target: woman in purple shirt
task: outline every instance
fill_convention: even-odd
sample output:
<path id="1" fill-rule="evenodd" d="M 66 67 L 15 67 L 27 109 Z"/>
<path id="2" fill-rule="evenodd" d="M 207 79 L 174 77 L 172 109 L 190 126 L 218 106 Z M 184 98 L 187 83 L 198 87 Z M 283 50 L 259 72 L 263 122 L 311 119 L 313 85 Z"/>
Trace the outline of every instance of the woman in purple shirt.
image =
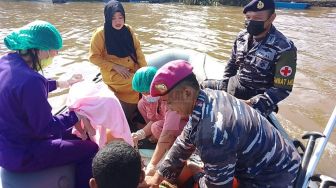
<path id="1" fill-rule="evenodd" d="M 99 148 L 96 144 L 88 140 L 81 140 L 71 134 L 70 130 L 79 120 L 75 112 L 71 111 L 55 116 L 52 115 L 52 109 L 47 100 L 49 91 L 55 90 L 57 86 L 72 85 L 68 82 L 59 82 L 48 80 L 37 72 L 52 62 L 52 58 L 57 55 L 58 51 L 62 46 L 62 39 L 59 32 L 52 24 L 42 21 L 35 21 L 11 33 L 5 37 L 4 42 L 8 49 L 14 51 L 0 57 L 0 157 L 0 166 L 10 171 L 17 172 L 31 172 L 53 167 L 69 164 L 75 164 L 76 172 L 76 187 L 84 188 L 88 186 L 88 180 L 92 177 L 91 170 L 92 159 Z"/>

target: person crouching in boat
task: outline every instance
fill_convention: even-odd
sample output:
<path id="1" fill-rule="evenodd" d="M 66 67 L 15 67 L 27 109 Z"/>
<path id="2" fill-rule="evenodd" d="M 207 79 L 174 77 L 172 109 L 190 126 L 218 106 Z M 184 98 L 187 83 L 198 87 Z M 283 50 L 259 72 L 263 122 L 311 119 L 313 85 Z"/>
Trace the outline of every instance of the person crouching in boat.
<path id="1" fill-rule="evenodd" d="M 75 168 L 76 178 L 75 183 L 77 188 L 83 188 L 88 187 L 88 182 L 92 175 L 91 170 L 92 159 L 98 150 L 98 146 L 93 142 L 86 140 L 83 141 L 71 134 L 71 128 L 80 121 L 78 117 L 84 118 L 71 111 L 54 116 L 52 114 L 52 109 L 48 101 L 48 92 L 56 89 L 57 81 L 48 80 L 37 72 L 52 62 L 52 58 L 58 54 L 58 50 L 62 49 L 62 39 L 58 30 L 50 23 L 43 21 L 34 21 L 11 33 L 5 37 L 4 42 L 8 49 L 16 51 L 3 55 L 0 59 L 0 126 L 0 166 L 10 171 L 17 172 L 31 172 L 53 167 L 71 164 L 75 164 Z"/>
<path id="2" fill-rule="evenodd" d="M 142 129 L 132 134 L 133 139 L 136 145 L 139 140 L 141 140 L 152 135 L 157 141 L 157 145 L 150 161 L 146 168 L 146 175 L 151 176 L 155 174 L 156 166 L 162 158 L 167 150 L 171 147 L 176 138 L 182 131 L 187 122 L 187 119 L 183 119 L 177 112 L 170 110 L 166 108 L 166 102 L 159 97 L 151 97 L 149 94 L 149 90 L 151 82 L 157 70 L 154 66 L 149 66 L 140 68 L 135 74 L 132 81 L 132 86 L 135 91 L 142 93 L 142 99 L 139 101 L 138 106 L 139 110 L 146 121 L 147 125 Z"/>
<path id="3" fill-rule="evenodd" d="M 150 93 L 153 97 L 159 96 L 167 101 L 168 107 L 177 112 L 183 117 L 190 117 L 189 121 L 169 151 L 153 177 L 146 180 L 149 187 L 157 187 L 162 180 L 175 181 L 179 175 L 187 160 L 191 155 L 196 150 L 204 164 L 204 169 L 199 169 L 194 176 L 201 188 L 212 187 L 219 187 L 221 188 L 232 187 L 234 178 L 238 179 L 239 187 L 292 187 L 300 166 L 301 159 L 299 154 L 293 146 L 268 122 L 266 118 L 242 101 L 230 95 L 223 91 L 207 89 L 201 90 L 195 75 L 192 71 L 193 67 L 187 62 L 183 60 L 178 60 L 167 63 L 158 70 L 151 84 Z"/>
<path id="4" fill-rule="evenodd" d="M 129 25 L 125 24 L 125 12 L 121 3 L 114 0 L 110 0 L 105 6 L 104 12 L 105 18 L 104 27 L 99 27 L 94 33 L 91 39 L 90 51 L 89 58 L 90 62 L 98 66 L 102 75 L 103 80 L 115 94 L 120 101 L 132 132 L 137 130 L 133 121 L 134 118 L 137 111 L 137 104 L 139 100 L 139 93 L 133 90 L 131 85 L 133 76 L 136 71 L 139 67 L 143 67 L 147 65 L 144 55 L 141 49 L 140 42 L 134 31 Z"/>

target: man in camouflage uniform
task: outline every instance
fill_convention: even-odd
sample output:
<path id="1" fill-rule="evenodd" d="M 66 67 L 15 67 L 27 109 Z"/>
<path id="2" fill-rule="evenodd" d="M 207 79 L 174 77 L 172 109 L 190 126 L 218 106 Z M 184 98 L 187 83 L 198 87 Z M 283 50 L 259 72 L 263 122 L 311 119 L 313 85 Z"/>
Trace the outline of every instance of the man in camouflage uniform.
<path id="1" fill-rule="evenodd" d="M 157 187 L 162 180 L 175 181 L 190 155 L 196 150 L 204 164 L 204 171 L 201 171 L 194 176 L 198 180 L 200 188 L 215 187 L 232 187 L 234 176 L 238 181 L 240 187 L 287 187 L 292 186 L 300 165 L 300 156 L 294 147 L 261 115 L 242 101 L 230 95 L 223 91 L 207 89 L 201 90 L 194 74 L 193 74 L 191 65 L 182 60 L 176 60 L 168 63 L 158 70 L 152 82 L 150 92 L 151 96 L 162 96 L 162 100 L 167 100 L 168 107 L 177 112 L 183 117 L 189 117 L 189 121 L 181 134 L 177 139 L 153 177 L 145 181 L 152 188 Z"/>
<path id="2" fill-rule="evenodd" d="M 236 97 L 245 100 L 245 102 L 253 107 L 266 117 L 273 111 L 277 109 L 277 103 L 287 97 L 292 90 L 296 68 L 296 59 L 297 51 L 292 41 L 288 39 L 271 24 L 276 16 L 274 10 L 275 6 L 273 0 L 254 0 L 245 6 L 243 12 L 246 18 L 246 29 L 239 33 L 234 43 L 231 57 L 224 71 L 224 78 L 221 80 L 206 80 L 200 85 L 204 88 L 223 90 Z"/>

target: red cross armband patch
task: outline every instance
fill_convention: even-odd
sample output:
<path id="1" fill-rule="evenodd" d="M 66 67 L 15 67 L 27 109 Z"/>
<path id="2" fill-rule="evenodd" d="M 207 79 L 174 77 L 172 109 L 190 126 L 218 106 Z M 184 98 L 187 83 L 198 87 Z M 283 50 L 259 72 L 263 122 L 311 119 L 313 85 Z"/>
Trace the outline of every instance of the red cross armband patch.
<path id="1" fill-rule="evenodd" d="M 292 73 L 293 72 L 291 67 L 289 66 L 284 66 L 280 68 L 280 72 L 281 76 L 285 77 L 289 77 Z"/>
<path id="2" fill-rule="evenodd" d="M 297 61 L 296 55 L 296 51 L 292 50 L 293 51 L 286 51 L 282 53 L 279 59 L 276 64 L 276 67 L 274 79 L 274 86 L 280 88 L 288 89 L 292 89 L 294 83 L 294 79 L 296 71 L 296 59 Z"/>

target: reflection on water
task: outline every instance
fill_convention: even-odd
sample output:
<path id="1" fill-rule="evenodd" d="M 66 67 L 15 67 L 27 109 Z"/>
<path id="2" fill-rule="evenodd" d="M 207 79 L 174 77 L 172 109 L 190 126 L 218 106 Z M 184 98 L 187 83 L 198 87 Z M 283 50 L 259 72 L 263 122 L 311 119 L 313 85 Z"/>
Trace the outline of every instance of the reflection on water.
<path id="1" fill-rule="evenodd" d="M 336 8 L 314 8 L 310 10 L 300 11 L 278 10 L 275 26 L 287 36 L 293 40 L 298 49 L 298 69 L 293 92 L 280 106 L 279 118 L 290 133 L 296 137 L 300 137 L 304 130 L 315 130 L 322 131 L 336 103 L 335 97 L 336 93 L 336 59 L 335 55 Z M 141 3 L 135 4 L 125 3 L 126 15 L 126 22 L 134 28 L 140 39 L 144 53 L 148 54 L 172 47 L 191 49 L 206 53 L 226 63 L 230 55 L 232 43 L 236 36 L 243 26 L 243 20 L 242 9 L 238 7 L 208 7 L 190 6 L 175 4 L 145 4 Z M 87 62 L 87 58 L 90 39 L 93 31 L 103 24 L 103 2 L 75 2 L 64 4 L 50 4 L 51 0 L 35 1 L 18 1 L 0 0 L 0 54 L 4 54 L 7 50 L 3 44 L 3 37 L 14 29 L 37 19 L 48 21 L 54 24 L 60 31 L 64 39 L 64 47 L 56 61 L 51 67 L 46 70 L 45 74 L 55 78 L 67 77 L 70 73 L 81 72 L 91 78 L 98 69 Z M 335 176 L 336 172 L 335 153 L 336 145 L 335 130 L 329 146 L 319 167 L 320 172 Z M 65 95 L 58 96 L 68 91 L 62 91 L 52 95 L 51 101 L 54 106 L 59 107 L 63 105 L 65 100 Z"/>

